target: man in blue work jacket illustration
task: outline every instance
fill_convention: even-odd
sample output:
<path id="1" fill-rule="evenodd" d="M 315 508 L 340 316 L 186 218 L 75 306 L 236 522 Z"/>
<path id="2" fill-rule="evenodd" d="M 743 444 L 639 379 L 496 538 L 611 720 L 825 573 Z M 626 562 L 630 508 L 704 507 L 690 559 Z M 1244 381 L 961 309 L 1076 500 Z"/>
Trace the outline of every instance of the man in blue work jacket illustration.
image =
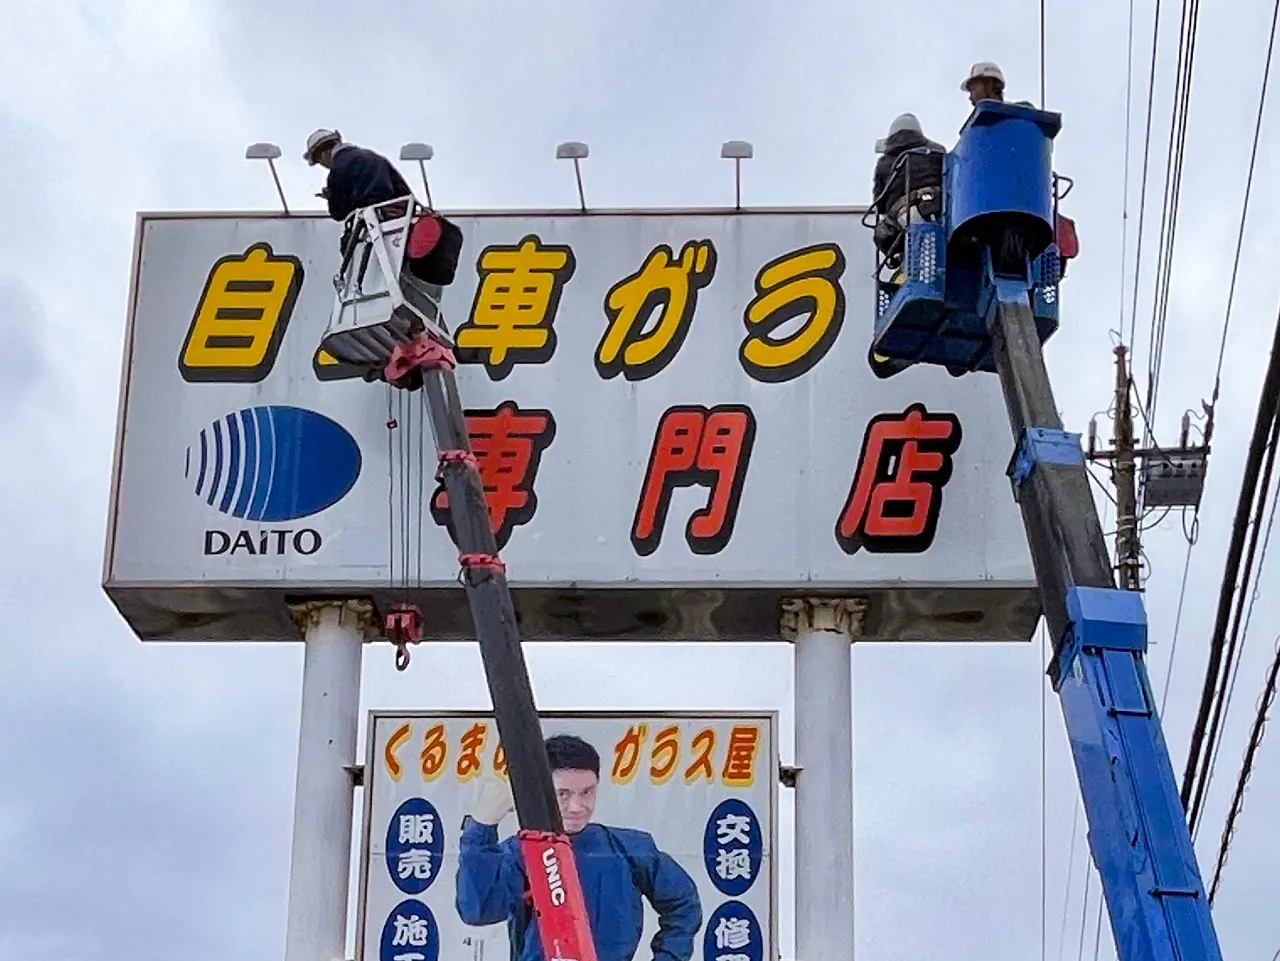
<path id="1" fill-rule="evenodd" d="M 659 930 L 651 942 L 652 961 L 689 961 L 693 956 L 695 936 L 702 924 L 701 902 L 693 879 L 672 857 L 659 850 L 652 836 L 644 831 L 593 824 L 601 761 L 595 748 L 577 736 L 556 735 L 545 742 L 565 831 L 570 837 L 599 961 L 633 961 L 639 946 L 644 924 L 643 896 L 658 914 Z M 479 927 L 506 921 L 511 939 L 511 961 L 543 961 L 537 927 L 525 896 L 527 884 L 520 850 L 515 836 L 499 843 L 498 824 L 515 808 L 507 780 L 497 779 L 484 786 L 471 814 L 464 818 L 456 880 L 456 906 L 462 922 Z"/>

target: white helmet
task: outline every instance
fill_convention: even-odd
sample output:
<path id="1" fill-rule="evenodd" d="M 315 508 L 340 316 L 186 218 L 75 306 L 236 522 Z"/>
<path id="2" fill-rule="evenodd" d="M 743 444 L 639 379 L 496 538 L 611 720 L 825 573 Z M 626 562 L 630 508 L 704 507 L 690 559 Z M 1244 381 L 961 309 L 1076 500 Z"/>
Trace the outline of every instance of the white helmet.
<path id="1" fill-rule="evenodd" d="M 339 131 L 320 128 L 315 131 L 308 137 L 303 158 L 311 165 L 315 165 L 316 161 L 315 156 L 318 151 L 327 146 L 339 144 L 343 141 Z"/>
<path id="2" fill-rule="evenodd" d="M 968 91 L 973 81 L 985 78 L 994 80 L 1002 89 L 1005 85 L 1005 79 L 999 66 L 993 62 L 984 62 L 973 63 L 968 77 L 961 83 L 961 90 Z"/>
<path id="3" fill-rule="evenodd" d="M 901 114 L 895 118 L 891 124 L 886 138 L 877 141 L 875 148 L 877 153 L 884 153 L 887 148 L 887 140 L 897 134 L 908 130 L 923 137 L 923 130 L 917 117 L 911 112 Z"/>

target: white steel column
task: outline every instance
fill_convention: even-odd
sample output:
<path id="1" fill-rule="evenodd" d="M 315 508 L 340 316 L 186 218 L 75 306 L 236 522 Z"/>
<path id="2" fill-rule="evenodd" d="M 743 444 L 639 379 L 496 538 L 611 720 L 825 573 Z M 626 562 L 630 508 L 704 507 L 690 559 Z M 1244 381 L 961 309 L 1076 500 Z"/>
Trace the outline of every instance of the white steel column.
<path id="1" fill-rule="evenodd" d="M 799 769 L 795 790 L 795 961 L 851 961 L 853 954 L 854 919 L 853 822 L 852 643 L 861 634 L 865 607 L 863 600 L 789 599 L 783 605 L 783 636 L 793 641 L 795 673 L 795 766 Z"/>
<path id="2" fill-rule="evenodd" d="M 295 606 L 293 616 L 304 636 L 305 646 L 285 952 L 285 961 L 341 961 L 345 956 L 351 843 L 354 808 L 354 784 L 348 768 L 356 763 L 361 677 L 362 646 L 370 627 L 371 607 L 366 601 L 324 601 Z"/>

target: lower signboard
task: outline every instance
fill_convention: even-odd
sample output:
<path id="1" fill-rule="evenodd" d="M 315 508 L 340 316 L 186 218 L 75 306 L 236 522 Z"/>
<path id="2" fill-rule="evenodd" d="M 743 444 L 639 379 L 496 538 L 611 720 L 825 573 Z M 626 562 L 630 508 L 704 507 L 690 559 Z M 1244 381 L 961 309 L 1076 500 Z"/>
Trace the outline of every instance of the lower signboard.
<path id="1" fill-rule="evenodd" d="M 570 833 L 599 961 L 654 957 L 674 961 L 763 961 L 776 957 L 777 715 L 763 712 L 655 713 L 545 713 L 541 720 L 566 833 Z M 482 712 L 372 712 L 370 716 L 357 933 L 357 961 L 543 961 L 535 925 L 525 899 L 524 869 L 513 838 L 517 828 L 503 752 L 492 716 Z"/>

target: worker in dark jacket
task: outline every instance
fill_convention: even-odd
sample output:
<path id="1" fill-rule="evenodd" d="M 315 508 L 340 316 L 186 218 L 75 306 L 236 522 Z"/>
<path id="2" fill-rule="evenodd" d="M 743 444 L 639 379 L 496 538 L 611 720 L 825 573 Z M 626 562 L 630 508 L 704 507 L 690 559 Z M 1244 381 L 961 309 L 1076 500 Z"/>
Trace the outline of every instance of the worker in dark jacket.
<path id="1" fill-rule="evenodd" d="M 880 215 L 875 231 L 875 243 L 883 254 L 900 256 L 899 246 L 902 234 L 907 224 L 907 207 L 912 206 L 921 208 L 919 212 L 931 220 L 941 213 L 941 190 L 945 150 L 943 146 L 925 137 L 918 119 L 909 112 L 896 117 L 891 125 L 887 137 L 877 142 L 876 149 L 881 154 L 874 171 L 872 209 Z"/>
<path id="2" fill-rule="evenodd" d="M 592 821 L 601 759 L 593 746 L 574 735 L 558 735 L 545 741 L 565 832 L 570 838 L 599 961 L 630 961 L 637 957 L 644 924 L 643 897 L 658 912 L 658 930 L 643 957 L 655 961 L 690 961 L 695 951 L 694 940 L 703 918 L 696 882 L 672 857 L 659 849 L 650 833 L 639 830 L 606 826 Z M 510 961 L 540 961 L 544 958 L 536 923 L 524 898 L 527 882 L 522 854 L 515 835 L 500 842 L 497 825 L 514 809 L 509 783 L 496 779 L 483 789 L 472 813 L 464 819 L 456 875 L 456 908 L 463 923 L 479 927 L 507 921 L 512 943 Z"/>
<path id="3" fill-rule="evenodd" d="M 326 186 L 319 195 L 327 200 L 329 216 L 342 223 L 354 210 L 411 195 L 411 190 L 401 174 L 387 158 L 371 150 L 343 142 L 339 131 L 319 129 L 308 138 L 304 159 L 313 166 L 319 164 L 329 170 Z"/>
<path id="4" fill-rule="evenodd" d="M 873 200 L 876 211 L 888 215 L 905 195 L 909 185 L 911 192 L 924 188 L 936 188 L 941 186 L 944 146 L 925 137 L 918 119 L 912 113 L 905 113 L 894 119 L 886 138 L 876 143 L 877 150 L 881 155 L 876 164 L 874 173 Z"/>

